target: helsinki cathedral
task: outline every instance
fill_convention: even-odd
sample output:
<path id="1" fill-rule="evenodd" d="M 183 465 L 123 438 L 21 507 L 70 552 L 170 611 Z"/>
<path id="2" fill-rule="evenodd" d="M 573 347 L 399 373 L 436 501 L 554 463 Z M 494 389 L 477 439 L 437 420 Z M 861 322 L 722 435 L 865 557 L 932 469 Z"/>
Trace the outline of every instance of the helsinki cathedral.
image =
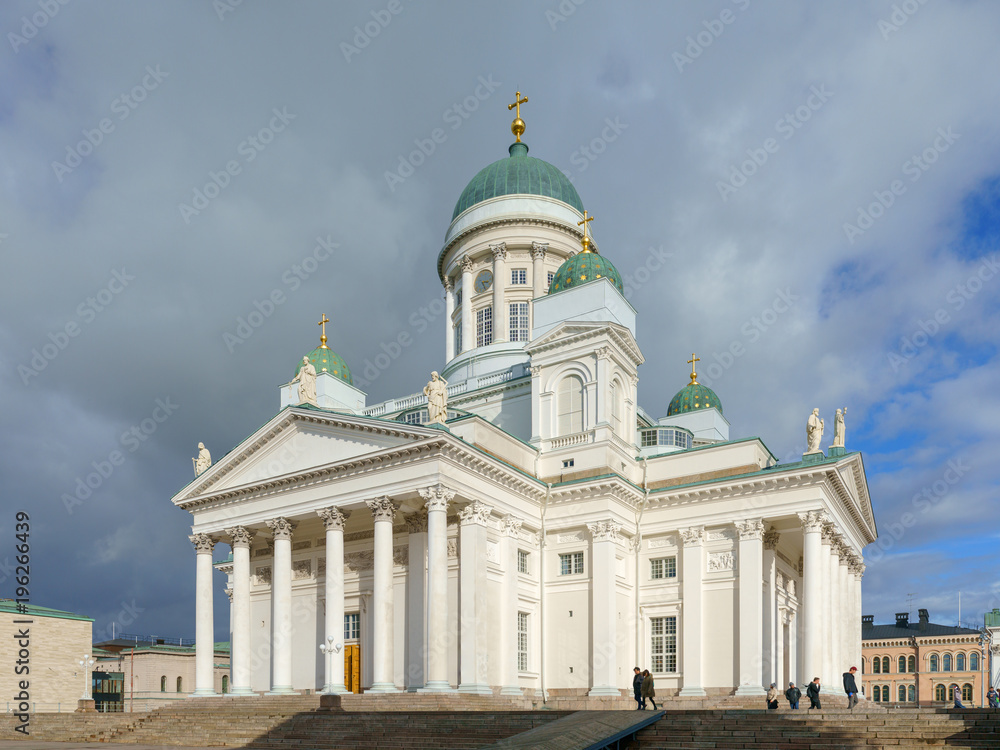
<path id="1" fill-rule="evenodd" d="M 459 196 L 436 263 L 446 301 L 445 360 L 421 392 L 369 405 L 345 361 L 327 346 L 324 315 L 321 345 L 274 377 L 283 380 L 277 414 L 213 465 L 205 450 L 196 463 L 197 477 L 171 500 L 191 513 L 196 565 L 196 696 L 213 694 L 214 570 L 223 571 L 230 604 L 231 694 L 445 691 L 522 696 L 611 696 L 631 687 L 633 665 L 651 669 L 659 694 L 688 696 L 763 695 L 769 683 L 835 682 L 848 665 L 860 663 L 862 550 L 877 537 L 862 457 L 845 449 L 842 415 L 826 453 L 819 446 L 823 427 L 816 414 L 809 418 L 809 449 L 799 462 L 781 464 L 758 437 L 732 437 L 717 393 L 698 382 L 695 355 L 688 381 L 667 404 L 640 406 L 638 368 L 643 362 L 635 311 L 623 294 L 622 277 L 591 235 L 589 209 L 560 169 L 528 153 L 518 93 L 509 154 L 478 171 Z M 232 557 L 215 562 L 212 549 L 219 541 L 232 547 Z"/>

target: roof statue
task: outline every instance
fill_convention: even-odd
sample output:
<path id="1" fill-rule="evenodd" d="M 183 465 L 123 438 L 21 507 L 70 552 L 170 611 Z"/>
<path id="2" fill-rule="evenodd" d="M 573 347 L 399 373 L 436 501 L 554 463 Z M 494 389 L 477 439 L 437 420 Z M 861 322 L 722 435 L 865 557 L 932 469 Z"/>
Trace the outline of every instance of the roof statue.
<path id="1" fill-rule="evenodd" d="M 845 420 L 847 408 L 836 410 L 833 441 L 831 447 L 845 447 Z"/>
<path id="2" fill-rule="evenodd" d="M 199 442 L 198 445 L 199 452 L 197 458 L 192 458 L 195 475 L 197 477 L 205 471 L 211 466 L 212 462 L 210 453 L 203 442 Z"/>
<path id="3" fill-rule="evenodd" d="M 437 371 L 431 372 L 431 379 L 424 388 L 423 391 L 428 400 L 428 407 L 429 423 L 435 423 L 444 424 L 447 419 L 447 381 L 440 377 Z"/>
<path id="4" fill-rule="evenodd" d="M 291 382 L 299 382 L 299 403 L 305 403 L 313 405 L 317 405 L 316 383 L 316 369 L 310 361 L 308 356 L 303 356 L 301 366 L 295 377 Z"/>
<path id="5" fill-rule="evenodd" d="M 819 417 L 819 408 L 814 408 L 807 422 L 807 450 L 805 455 L 811 454 L 820 453 L 820 444 L 825 428 L 825 423 L 823 419 Z"/>

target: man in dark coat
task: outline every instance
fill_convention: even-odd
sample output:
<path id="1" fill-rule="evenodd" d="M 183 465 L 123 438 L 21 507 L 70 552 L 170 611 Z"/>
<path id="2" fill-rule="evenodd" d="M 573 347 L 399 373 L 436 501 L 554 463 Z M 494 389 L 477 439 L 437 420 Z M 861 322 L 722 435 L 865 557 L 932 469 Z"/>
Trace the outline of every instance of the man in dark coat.
<path id="1" fill-rule="evenodd" d="M 643 677 L 642 672 L 638 666 L 634 668 L 633 686 L 634 698 L 637 703 L 637 710 L 643 710 L 645 707 L 645 703 L 642 697 L 641 692 Z"/>
<path id="2" fill-rule="evenodd" d="M 820 684 L 820 678 L 816 677 L 807 687 L 806 693 L 810 700 L 810 710 L 814 708 L 821 709 L 821 705 L 819 697 L 821 687 Z"/>
<path id="3" fill-rule="evenodd" d="M 858 690 L 854 676 L 857 671 L 856 667 L 852 666 L 849 671 L 843 674 L 843 682 L 845 691 L 848 697 L 848 708 L 851 709 L 858 703 Z"/>
<path id="4" fill-rule="evenodd" d="M 790 682 L 788 688 L 785 692 L 785 696 L 789 703 L 792 710 L 797 710 L 799 701 L 801 697 L 801 691 L 796 687 L 794 682 Z"/>

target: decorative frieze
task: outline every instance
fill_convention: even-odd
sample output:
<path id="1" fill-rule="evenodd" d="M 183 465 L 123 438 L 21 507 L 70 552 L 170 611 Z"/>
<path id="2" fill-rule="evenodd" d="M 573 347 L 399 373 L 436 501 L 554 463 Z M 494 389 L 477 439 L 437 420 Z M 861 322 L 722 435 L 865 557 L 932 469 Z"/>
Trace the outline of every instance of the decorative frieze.
<path id="1" fill-rule="evenodd" d="M 458 557 L 458 553 L 457 540 L 454 538 L 449 538 L 447 541 L 447 553 L 448 557 L 453 559 Z"/>
<path id="2" fill-rule="evenodd" d="M 312 540 L 304 540 L 302 541 L 293 542 L 292 547 L 292 551 L 300 551 L 306 549 L 312 548 Z"/>
<path id="3" fill-rule="evenodd" d="M 557 543 L 570 543 L 586 541 L 586 534 L 582 531 L 578 531 L 572 532 L 557 534 Z"/>
<path id="4" fill-rule="evenodd" d="M 311 564 L 311 560 L 305 560 L 293 561 L 292 566 L 292 574 L 293 580 L 301 580 L 311 578 L 312 573 Z"/>
<path id="5" fill-rule="evenodd" d="M 731 540 L 735 538 L 735 534 L 731 530 L 725 529 L 713 529 L 708 531 L 705 535 L 706 540 L 710 542 L 726 540 Z"/>
<path id="6" fill-rule="evenodd" d="M 272 578 L 272 570 L 271 566 L 258 566 L 255 571 L 254 580 L 254 585 L 270 585 Z"/>
<path id="7" fill-rule="evenodd" d="M 346 521 L 350 515 L 350 511 L 344 511 L 336 507 L 328 507 L 316 511 L 317 515 L 323 519 L 325 530 L 336 530 L 343 531 Z"/>
<path id="8" fill-rule="evenodd" d="M 731 551 L 709 553 L 707 560 L 707 571 L 711 573 L 730 571 L 734 570 L 735 566 L 735 554 Z"/>
<path id="9" fill-rule="evenodd" d="M 405 518 L 405 522 L 408 533 L 412 534 L 419 533 L 427 533 L 427 516 L 423 513 L 414 513 L 406 516 Z"/>
<path id="10" fill-rule="evenodd" d="M 499 544 L 494 541 L 487 541 L 486 554 L 486 558 L 489 563 L 499 564 Z"/>
<path id="11" fill-rule="evenodd" d="M 394 565 L 404 567 L 408 565 L 409 549 L 409 545 L 401 545 L 393 548 L 393 561 Z"/>
<path id="12" fill-rule="evenodd" d="M 344 564 L 346 569 L 358 573 L 373 569 L 374 565 L 374 552 L 371 550 L 363 550 L 365 551 L 352 552 L 344 555 Z"/>

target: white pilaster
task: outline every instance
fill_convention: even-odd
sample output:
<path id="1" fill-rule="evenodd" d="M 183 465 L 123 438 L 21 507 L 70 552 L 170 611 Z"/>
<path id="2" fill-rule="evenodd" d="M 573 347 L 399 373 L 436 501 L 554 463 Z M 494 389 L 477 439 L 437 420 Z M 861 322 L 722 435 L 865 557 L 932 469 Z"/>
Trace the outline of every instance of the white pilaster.
<path id="1" fill-rule="evenodd" d="M 393 677 L 394 651 L 393 562 L 393 521 L 397 508 L 388 496 L 381 496 L 365 501 L 374 518 L 374 568 L 372 602 L 373 626 L 373 682 L 368 692 L 382 693 L 397 692 Z"/>
<path id="2" fill-rule="evenodd" d="M 422 512 L 406 516 L 406 523 L 408 531 L 408 564 L 406 588 L 406 651 L 404 685 L 407 690 L 414 691 L 421 689 L 425 686 L 426 674 L 426 637 L 427 613 L 425 607 L 427 587 L 426 570 L 426 562 L 428 542 L 427 516 Z"/>
<path id="3" fill-rule="evenodd" d="M 597 359 L 596 365 L 598 389 L 597 387 L 596 425 L 609 426 L 611 421 L 610 386 L 610 361 L 611 351 L 610 347 L 602 346 L 596 350 L 595 355 Z"/>
<path id="4" fill-rule="evenodd" d="M 821 627 L 822 609 L 822 578 L 825 570 L 822 545 L 822 528 L 827 516 L 817 510 L 799 515 L 803 528 L 803 569 L 802 604 L 803 661 L 800 674 L 802 681 L 806 683 L 812 681 L 814 677 L 821 677 L 823 644 Z"/>
<path id="5" fill-rule="evenodd" d="M 784 668 L 786 664 L 787 657 L 785 653 L 785 640 L 784 638 L 788 621 L 788 610 L 784 607 L 778 607 L 776 611 L 775 628 L 776 634 L 774 664 L 774 677 L 770 680 L 776 683 L 780 691 L 783 693 L 787 686 L 787 682 Z"/>
<path id="6" fill-rule="evenodd" d="M 592 686 L 588 696 L 619 696 L 617 665 L 617 638 L 616 553 L 619 525 L 614 519 L 587 524 L 592 537 L 590 570 L 592 585 L 592 601 L 593 663 Z"/>
<path id="7" fill-rule="evenodd" d="M 777 572 L 776 561 L 776 551 L 780 538 L 779 532 L 772 528 L 763 535 L 763 563 L 764 587 L 763 620 L 763 675 L 762 684 L 767 685 L 773 682 L 780 685 L 782 681 L 782 676 L 778 666 L 778 654 L 780 642 L 783 638 L 783 624 L 778 617 L 776 579 Z"/>
<path id="8" fill-rule="evenodd" d="M 466 254 L 461 260 L 462 278 L 461 294 L 462 292 L 461 311 L 462 341 L 462 352 L 475 348 L 476 344 L 474 323 L 472 317 L 473 275 L 473 260 Z"/>
<path id="9" fill-rule="evenodd" d="M 505 262 L 507 253 L 505 242 L 489 245 L 494 258 L 493 272 L 493 342 L 509 341 L 509 332 L 507 328 L 507 314 L 505 298 L 505 291 L 508 281 L 506 277 Z"/>
<path id="10" fill-rule="evenodd" d="M 544 296 L 547 292 L 548 287 L 546 283 L 547 275 L 544 261 L 549 243 L 532 242 L 531 257 L 532 255 L 532 274 L 533 284 L 532 291 L 534 299 Z"/>
<path id="11" fill-rule="evenodd" d="M 795 681 L 797 685 L 805 684 L 806 680 L 803 675 L 799 672 L 799 662 L 798 658 L 799 648 L 798 640 L 799 616 L 797 612 L 791 611 L 788 617 L 788 646 L 787 653 L 789 681 Z"/>
<path id="12" fill-rule="evenodd" d="M 492 691 L 487 683 L 488 649 L 487 573 L 486 569 L 487 543 L 487 523 L 491 513 L 491 507 L 478 501 L 474 501 L 460 511 L 460 628 L 461 632 L 460 651 L 460 677 L 459 692 L 491 695 Z"/>
<path id="13" fill-rule="evenodd" d="M 212 575 L 213 571 L 212 552 L 216 541 L 206 534 L 197 534 L 189 537 L 196 550 L 196 673 L 194 697 L 215 695 L 213 667 L 214 651 L 214 624 Z"/>
<path id="14" fill-rule="evenodd" d="M 531 378 L 531 434 L 530 443 L 537 445 L 541 440 L 542 422 L 541 395 L 541 367 L 533 365 L 528 367 Z"/>
<path id="15" fill-rule="evenodd" d="M 250 608 L 250 544 L 254 533 L 240 526 L 226 530 L 233 552 L 233 583 L 231 617 L 232 640 L 231 649 L 231 665 L 232 683 L 229 694 L 233 696 L 252 695 L 251 682 L 251 631 Z"/>
<path id="16" fill-rule="evenodd" d="M 523 520 L 507 514 L 502 520 L 502 558 L 504 565 L 503 602 L 499 613 L 501 629 L 501 644 L 503 684 L 501 695 L 523 695 L 519 683 L 518 656 L 518 636 L 517 627 L 519 606 L 518 589 L 519 574 L 518 569 L 518 539 Z"/>
<path id="17" fill-rule="evenodd" d="M 851 640 L 853 629 L 853 622 L 854 596 L 850 590 L 849 577 L 849 549 L 842 542 L 839 556 L 838 573 L 839 601 L 841 606 L 837 616 L 840 635 L 838 641 L 841 658 L 840 667 L 841 673 L 848 671 L 851 666 L 856 666 L 853 661 L 853 650 Z"/>
<path id="18" fill-rule="evenodd" d="M 425 502 L 428 522 L 428 581 L 426 642 L 427 646 L 427 678 L 425 690 L 439 692 L 452 690 L 447 678 L 448 660 L 447 646 L 450 641 L 448 630 L 448 605 L 447 506 L 456 493 L 441 484 L 418 491 Z"/>
<path id="19" fill-rule="evenodd" d="M 324 694 L 341 694 L 350 692 L 346 689 L 344 655 L 343 651 L 345 610 L 344 603 L 344 525 L 350 514 L 335 507 L 317 510 L 317 515 L 323 519 L 326 539 L 325 604 L 326 609 L 324 634 L 327 647 L 332 647 L 332 653 L 323 655 L 326 661 Z M 332 645 L 329 639 L 333 638 Z"/>
<path id="20" fill-rule="evenodd" d="M 704 527 L 698 526 L 681 530 L 680 535 L 683 543 L 681 571 L 682 625 L 681 637 L 683 686 L 678 695 L 682 696 L 706 696 L 702 682 L 703 676 L 702 630 L 703 550 Z"/>
<path id="21" fill-rule="evenodd" d="M 861 620 L 863 612 L 862 585 L 863 575 L 866 567 L 860 558 L 856 561 L 855 568 L 855 581 L 853 593 L 855 602 L 856 614 L 854 626 L 855 641 L 854 654 L 854 664 L 860 664 L 862 659 L 862 651 L 863 647 L 861 627 Z"/>
<path id="22" fill-rule="evenodd" d="M 762 519 L 750 519 L 736 524 L 739 537 L 738 567 L 739 573 L 739 665 L 740 683 L 735 695 L 763 695 L 767 692 L 763 689 L 761 650 L 763 638 L 763 609 L 762 580 L 763 572 L 762 541 L 764 526 Z"/>
<path id="23" fill-rule="evenodd" d="M 835 620 L 836 604 L 836 589 L 834 585 L 834 570 L 836 566 L 835 539 L 836 533 L 833 523 L 828 521 L 824 526 L 823 537 L 823 545 L 825 572 L 823 579 L 823 592 L 822 596 L 823 606 L 823 626 L 824 646 L 822 650 L 823 658 L 823 670 L 821 676 L 821 683 L 832 686 L 837 665 Z"/>
<path id="24" fill-rule="evenodd" d="M 446 348 L 446 362 L 450 362 L 456 356 L 455 347 L 454 323 L 453 319 L 455 304 L 454 284 L 449 276 L 444 281 L 446 312 L 445 318 Z"/>
<path id="25" fill-rule="evenodd" d="M 270 695 L 293 694 L 292 679 L 292 644 L 291 585 L 292 580 L 291 557 L 291 536 L 295 525 L 285 518 L 280 517 L 264 522 L 273 531 L 274 549 L 272 580 L 272 675 Z"/>

